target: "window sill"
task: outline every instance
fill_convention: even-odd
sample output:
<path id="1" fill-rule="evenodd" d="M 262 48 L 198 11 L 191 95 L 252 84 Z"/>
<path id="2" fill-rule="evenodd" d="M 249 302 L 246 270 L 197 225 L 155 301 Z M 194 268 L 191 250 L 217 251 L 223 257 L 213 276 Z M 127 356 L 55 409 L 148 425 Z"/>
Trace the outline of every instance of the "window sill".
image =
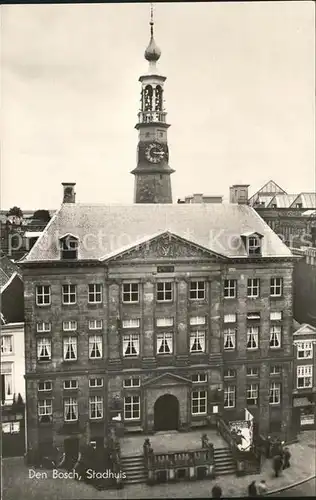
<path id="1" fill-rule="evenodd" d="M 228 297 L 224 296 L 224 300 L 228 300 L 226 299 L 231 300 L 237 299 L 237 296 L 232 297 Z"/>
<path id="2" fill-rule="evenodd" d="M 46 360 L 37 359 L 37 363 L 40 364 L 48 363 L 52 362 L 52 359 Z"/>
<path id="3" fill-rule="evenodd" d="M 125 305 L 139 305 L 140 303 L 139 299 L 138 301 L 122 301 L 122 304 Z"/>
<path id="4" fill-rule="evenodd" d="M 78 306 L 78 303 L 76 302 L 66 303 L 62 302 L 62 306 L 65 307 Z"/>
<path id="5" fill-rule="evenodd" d="M 50 307 L 51 305 L 51 303 L 47 304 L 37 304 L 36 302 L 36 306 L 41 308 L 44 307 Z"/>

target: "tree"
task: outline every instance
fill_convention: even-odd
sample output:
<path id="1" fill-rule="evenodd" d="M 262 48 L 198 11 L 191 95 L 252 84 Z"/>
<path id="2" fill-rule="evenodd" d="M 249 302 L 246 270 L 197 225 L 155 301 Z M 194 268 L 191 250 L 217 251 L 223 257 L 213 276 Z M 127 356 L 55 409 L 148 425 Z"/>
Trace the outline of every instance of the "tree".
<path id="1" fill-rule="evenodd" d="M 46 223 L 47 223 L 50 221 L 51 217 L 49 211 L 44 209 L 39 209 L 34 212 L 33 217 L 34 219 L 38 219 Z"/>
<path id="2" fill-rule="evenodd" d="M 20 207 L 14 206 L 10 208 L 10 209 L 6 215 L 7 216 L 15 216 L 21 218 L 23 218 L 23 213 Z"/>

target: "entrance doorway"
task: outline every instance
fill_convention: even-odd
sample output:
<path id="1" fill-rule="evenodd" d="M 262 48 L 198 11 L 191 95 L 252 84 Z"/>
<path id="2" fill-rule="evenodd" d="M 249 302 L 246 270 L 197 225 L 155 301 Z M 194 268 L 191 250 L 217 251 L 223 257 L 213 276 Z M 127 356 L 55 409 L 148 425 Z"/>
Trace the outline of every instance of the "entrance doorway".
<path id="1" fill-rule="evenodd" d="M 74 466 L 77 461 L 79 453 L 79 439 L 77 438 L 68 438 L 64 440 L 65 463 L 65 468 L 68 470 L 72 470 Z"/>
<path id="2" fill-rule="evenodd" d="M 155 431 L 177 430 L 179 426 L 179 404 L 178 400 L 174 395 L 167 394 L 158 398 L 155 403 L 154 408 L 154 425 Z"/>

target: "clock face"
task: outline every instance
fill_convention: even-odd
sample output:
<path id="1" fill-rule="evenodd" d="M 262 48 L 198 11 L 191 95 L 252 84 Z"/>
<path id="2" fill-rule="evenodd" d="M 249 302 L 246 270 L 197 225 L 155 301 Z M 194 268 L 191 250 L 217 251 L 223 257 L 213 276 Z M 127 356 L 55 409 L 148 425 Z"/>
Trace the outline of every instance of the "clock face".
<path id="1" fill-rule="evenodd" d="M 152 163 L 158 163 L 162 161 L 165 156 L 165 152 L 163 147 L 160 143 L 154 142 L 156 143 L 151 143 L 146 147 L 145 152 L 146 159 Z"/>

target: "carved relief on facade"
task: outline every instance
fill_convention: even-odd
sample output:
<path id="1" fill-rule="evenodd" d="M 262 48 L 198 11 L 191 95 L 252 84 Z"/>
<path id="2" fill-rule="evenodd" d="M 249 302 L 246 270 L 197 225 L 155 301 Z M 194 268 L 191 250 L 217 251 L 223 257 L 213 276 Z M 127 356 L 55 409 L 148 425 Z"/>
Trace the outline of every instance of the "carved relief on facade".
<path id="1" fill-rule="evenodd" d="M 205 251 L 197 246 L 184 241 L 172 235 L 164 235 L 140 245 L 136 246 L 129 251 L 120 256 L 116 257 L 118 261 L 139 259 L 143 260 L 168 259 L 196 258 L 203 259 L 217 260 L 217 256 L 206 250 Z"/>

